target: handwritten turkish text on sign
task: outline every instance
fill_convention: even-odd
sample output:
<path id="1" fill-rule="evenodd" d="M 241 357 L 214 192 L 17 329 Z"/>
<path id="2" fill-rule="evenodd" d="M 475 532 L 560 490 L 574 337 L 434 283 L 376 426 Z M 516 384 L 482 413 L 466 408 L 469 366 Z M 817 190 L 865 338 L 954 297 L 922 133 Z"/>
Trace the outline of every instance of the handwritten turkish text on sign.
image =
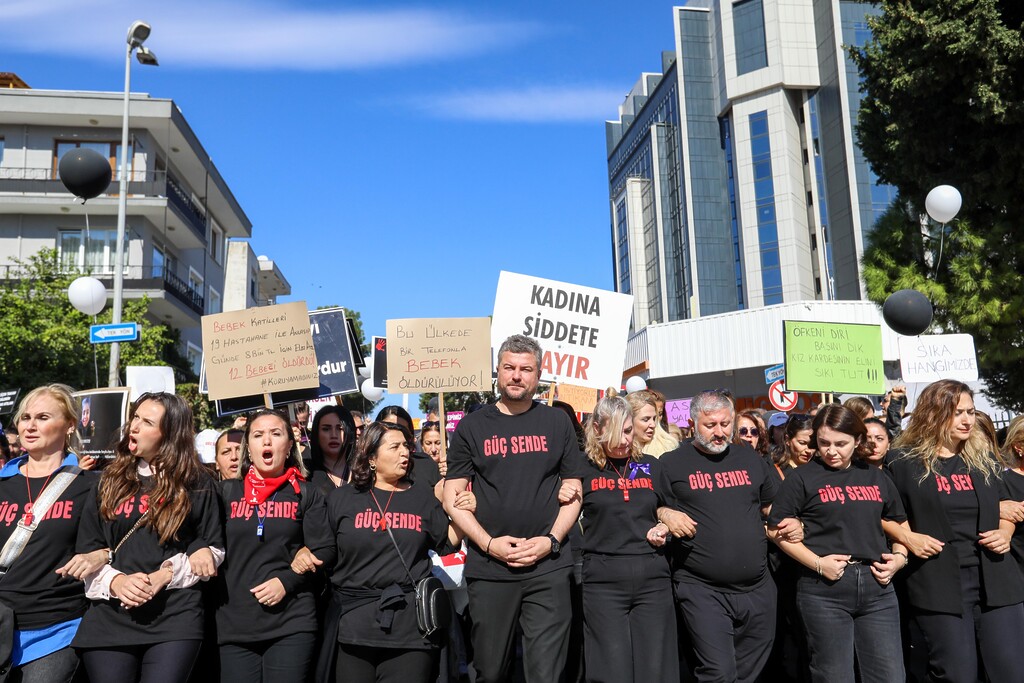
<path id="1" fill-rule="evenodd" d="M 573 408 L 575 412 L 584 413 L 593 413 L 595 407 L 598 399 L 598 390 L 591 388 L 568 384 L 561 383 L 556 385 L 556 395 L 557 399 L 569 404 Z"/>
<path id="2" fill-rule="evenodd" d="M 854 324 L 796 321 L 784 321 L 785 383 L 787 391 L 827 392 L 878 395 L 885 394 L 885 380 L 883 368 L 881 329 L 879 325 Z"/>
<path id="3" fill-rule="evenodd" d="M 390 393 L 430 393 L 444 391 L 491 391 L 490 346 L 490 322 L 488 318 L 417 318 L 387 320 L 388 388 Z"/>
<path id="4" fill-rule="evenodd" d="M 898 340 L 900 355 L 902 378 L 904 382 L 931 382 L 943 379 L 953 379 L 965 382 L 977 381 L 979 377 L 973 338 L 970 334 L 946 334 L 942 335 L 923 335 L 915 337 L 900 336 Z"/>
<path id="5" fill-rule="evenodd" d="M 507 336 L 522 334 L 537 340 L 543 349 L 541 381 L 572 384 L 597 389 L 620 385 L 632 311 L 633 296 L 615 292 L 502 271 L 499 277 L 491 330 L 493 351 L 495 355 Z"/>
<path id="6" fill-rule="evenodd" d="M 665 413 L 668 424 L 674 424 L 682 428 L 688 428 L 691 419 L 690 412 L 690 407 L 692 399 L 679 399 L 667 401 L 665 405 Z"/>
<path id="7" fill-rule="evenodd" d="M 319 381 L 316 356 L 310 330 L 310 323 L 305 301 L 202 316 L 203 351 L 206 359 L 206 373 L 210 399 L 215 400 L 266 393 L 319 387 Z"/>

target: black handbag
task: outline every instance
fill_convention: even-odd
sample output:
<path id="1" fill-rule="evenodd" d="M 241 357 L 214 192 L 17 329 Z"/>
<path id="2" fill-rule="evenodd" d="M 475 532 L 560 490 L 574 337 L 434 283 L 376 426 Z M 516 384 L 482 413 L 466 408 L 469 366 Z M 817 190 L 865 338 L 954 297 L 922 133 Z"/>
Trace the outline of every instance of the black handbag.
<path id="1" fill-rule="evenodd" d="M 441 581 L 432 575 L 418 581 L 413 578 L 409 567 L 405 560 L 389 525 L 386 529 L 410 581 L 415 587 L 415 605 L 417 622 L 420 631 L 425 637 L 450 626 L 452 611 L 450 599 Z"/>

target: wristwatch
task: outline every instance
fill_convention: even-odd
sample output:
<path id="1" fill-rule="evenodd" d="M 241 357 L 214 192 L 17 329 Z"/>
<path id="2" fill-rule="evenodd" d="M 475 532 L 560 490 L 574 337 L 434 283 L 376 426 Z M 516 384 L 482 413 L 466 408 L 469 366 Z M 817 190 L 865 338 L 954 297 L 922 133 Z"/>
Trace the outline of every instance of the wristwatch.
<path id="1" fill-rule="evenodd" d="M 548 534 L 547 537 L 551 543 L 551 554 L 555 555 L 559 554 L 561 548 L 561 544 L 553 534 Z"/>

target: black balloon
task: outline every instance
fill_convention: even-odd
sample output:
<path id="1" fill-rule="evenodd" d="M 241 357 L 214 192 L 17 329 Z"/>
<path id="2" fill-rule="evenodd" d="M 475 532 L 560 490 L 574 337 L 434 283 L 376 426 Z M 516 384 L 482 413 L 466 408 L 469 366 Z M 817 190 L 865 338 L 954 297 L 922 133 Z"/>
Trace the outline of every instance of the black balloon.
<path id="1" fill-rule="evenodd" d="M 76 148 L 64 154 L 59 163 L 58 171 L 61 181 L 72 194 L 85 200 L 97 197 L 105 192 L 111 183 L 112 179 L 112 172 L 109 160 L 94 150 L 86 148 Z"/>
<path id="2" fill-rule="evenodd" d="M 907 336 L 916 336 L 925 332 L 931 323 L 933 315 L 932 305 L 925 295 L 915 289 L 904 289 L 892 293 L 885 301 L 882 308 L 882 315 L 887 325 L 897 333 Z"/>

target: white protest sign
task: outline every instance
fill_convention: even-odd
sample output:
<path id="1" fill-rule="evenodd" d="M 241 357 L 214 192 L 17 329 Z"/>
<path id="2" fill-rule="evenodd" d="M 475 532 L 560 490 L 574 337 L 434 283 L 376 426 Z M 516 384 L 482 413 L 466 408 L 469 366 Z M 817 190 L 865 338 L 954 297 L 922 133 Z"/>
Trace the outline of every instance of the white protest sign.
<path id="1" fill-rule="evenodd" d="M 946 334 L 942 335 L 923 335 L 915 337 L 900 336 L 898 340 L 901 366 L 902 381 L 909 383 L 928 383 L 942 379 L 953 379 L 965 382 L 977 381 L 979 377 L 973 336 L 967 334 Z"/>
<path id="2" fill-rule="evenodd" d="M 499 278 L 491 327 L 491 340 L 493 359 L 496 367 L 498 349 L 507 337 L 521 333 L 537 340 L 543 349 L 542 381 L 564 383 L 598 389 L 620 386 L 634 298 L 630 295 L 578 285 L 502 271 Z"/>

